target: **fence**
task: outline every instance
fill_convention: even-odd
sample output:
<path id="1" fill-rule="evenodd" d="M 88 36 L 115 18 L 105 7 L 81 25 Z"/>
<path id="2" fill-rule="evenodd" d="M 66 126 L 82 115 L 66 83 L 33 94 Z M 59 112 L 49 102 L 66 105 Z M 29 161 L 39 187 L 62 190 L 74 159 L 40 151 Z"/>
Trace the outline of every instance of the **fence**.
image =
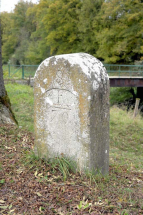
<path id="1" fill-rule="evenodd" d="M 109 76 L 120 76 L 118 77 L 123 76 L 143 76 L 143 65 L 122 65 L 118 64 L 120 65 L 116 64 L 104 64 L 104 66 L 105 66 Z"/>
<path id="2" fill-rule="evenodd" d="M 13 65 L 9 64 L 7 65 L 3 65 L 4 78 L 10 78 L 25 79 L 30 77 L 34 77 L 36 71 L 39 65 Z M 128 65 L 108 64 L 104 64 L 104 66 L 105 66 L 109 76 L 143 76 L 143 65 Z"/>
<path id="3" fill-rule="evenodd" d="M 9 64 L 7 65 L 3 65 L 3 70 L 4 78 L 11 78 L 22 79 L 20 78 L 25 79 L 30 77 L 34 77 L 36 71 L 39 65 L 13 65 Z"/>

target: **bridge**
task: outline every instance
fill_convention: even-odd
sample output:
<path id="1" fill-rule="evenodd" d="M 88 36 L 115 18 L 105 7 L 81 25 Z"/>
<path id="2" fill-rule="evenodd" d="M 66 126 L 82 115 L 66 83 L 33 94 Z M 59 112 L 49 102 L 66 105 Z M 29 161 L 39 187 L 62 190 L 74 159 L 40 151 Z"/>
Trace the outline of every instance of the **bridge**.
<path id="1" fill-rule="evenodd" d="M 108 73 L 110 81 L 110 86 L 113 87 L 143 87 L 143 65 L 129 65 L 111 64 L 104 64 L 105 67 Z M 18 78 L 27 79 L 30 77 L 34 77 L 35 72 L 38 67 L 38 65 L 12 65 L 8 64 L 3 66 L 3 70 L 6 75 L 8 70 L 9 79 L 10 77 L 14 78 Z"/>
<path id="2" fill-rule="evenodd" d="M 129 65 L 111 64 L 104 64 L 105 67 L 109 76 L 110 82 L 110 86 L 113 87 L 143 87 L 143 65 Z"/>

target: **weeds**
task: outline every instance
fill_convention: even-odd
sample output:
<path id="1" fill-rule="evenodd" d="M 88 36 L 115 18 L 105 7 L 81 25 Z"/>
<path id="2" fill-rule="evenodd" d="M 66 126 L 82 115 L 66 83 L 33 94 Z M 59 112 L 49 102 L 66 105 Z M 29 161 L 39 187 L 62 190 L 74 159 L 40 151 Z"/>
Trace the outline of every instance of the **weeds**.
<path id="1" fill-rule="evenodd" d="M 68 158 L 61 156 L 63 157 L 58 157 L 54 159 L 52 159 L 52 162 L 54 162 L 58 165 L 55 165 L 59 167 L 58 168 L 62 174 L 63 176 L 63 180 L 66 181 L 68 177 L 69 177 L 71 173 L 75 173 L 77 168 L 76 166 L 76 162 L 75 162 L 72 160 Z"/>
<path id="2" fill-rule="evenodd" d="M 45 165 L 50 169 L 48 170 L 54 174 L 59 170 L 61 172 L 63 179 L 63 181 L 65 181 L 72 175 L 70 174 L 76 173 L 77 168 L 76 163 L 76 162 L 68 158 L 63 156 L 49 159 L 49 160 L 42 159 L 35 155 L 36 154 L 32 151 L 30 151 L 26 150 L 23 157 L 23 161 L 24 165 L 28 166 L 30 170 L 31 169 L 35 169 L 37 172 L 38 168 L 40 170 L 43 165 Z"/>

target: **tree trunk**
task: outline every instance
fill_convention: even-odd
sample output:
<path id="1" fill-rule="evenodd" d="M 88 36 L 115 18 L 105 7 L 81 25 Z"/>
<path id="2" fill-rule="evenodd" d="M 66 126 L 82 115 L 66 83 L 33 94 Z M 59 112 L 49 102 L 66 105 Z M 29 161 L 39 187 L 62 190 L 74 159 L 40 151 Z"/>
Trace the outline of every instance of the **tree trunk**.
<path id="1" fill-rule="evenodd" d="M 14 124 L 16 123 L 17 125 L 17 122 L 15 118 L 11 108 L 11 104 L 9 98 L 5 89 L 3 76 L 2 63 L 2 58 L 1 41 L 1 19 L 0 22 L 0 123 L 3 124 Z"/>

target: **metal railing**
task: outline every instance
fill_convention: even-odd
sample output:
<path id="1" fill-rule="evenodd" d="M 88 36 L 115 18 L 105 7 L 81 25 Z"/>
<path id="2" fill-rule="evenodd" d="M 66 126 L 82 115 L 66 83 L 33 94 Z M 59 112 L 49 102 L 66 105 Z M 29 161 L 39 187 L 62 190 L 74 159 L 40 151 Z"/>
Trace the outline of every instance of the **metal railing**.
<path id="1" fill-rule="evenodd" d="M 31 78 L 34 77 L 36 71 L 39 65 L 16 65 L 6 64 L 8 65 L 3 65 L 3 68 L 4 78 L 10 78 L 25 79 L 31 77 Z M 105 67 L 109 76 L 119 76 L 117 77 L 124 76 L 137 76 L 142 77 L 143 75 L 143 65 L 129 65 L 111 64 L 104 64 Z"/>
<path id="2" fill-rule="evenodd" d="M 139 76 L 139 77 L 143 76 L 143 65 L 128 65 L 112 64 L 104 64 L 105 67 L 109 76 L 131 76 L 129 77 L 134 76 Z"/>
<path id="3" fill-rule="evenodd" d="M 34 77 L 36 71 L 39 65 L 16 65 L 6 64 L 8 65 L 3 65 L 3 70 L 4 78 L 9 78 L 24 79 L 31 77 Z"/>

